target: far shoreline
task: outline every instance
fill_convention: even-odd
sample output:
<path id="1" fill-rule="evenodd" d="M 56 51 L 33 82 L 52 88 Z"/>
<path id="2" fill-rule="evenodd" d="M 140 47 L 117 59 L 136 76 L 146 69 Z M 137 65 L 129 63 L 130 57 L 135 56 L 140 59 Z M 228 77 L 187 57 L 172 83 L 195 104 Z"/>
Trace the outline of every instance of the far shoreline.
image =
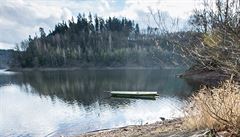
<path id="1" fill-rule="evenodd" d="M 136 69 L 143 70 L 147 69 L 150 70 L 154 70 L 171 69 L 181 69 L 186 70 L 186 68 L 182 67 L 142 67 L 135 66 L 131 67 L 47 67 L 31 68 L 8 68 L 4 70 L 8 71 L 17 72 L 34 71 L 66 71 L 83 70 L 122 70 L 127 69 L 132 70 L 130 69 L 134 70 Z"/>

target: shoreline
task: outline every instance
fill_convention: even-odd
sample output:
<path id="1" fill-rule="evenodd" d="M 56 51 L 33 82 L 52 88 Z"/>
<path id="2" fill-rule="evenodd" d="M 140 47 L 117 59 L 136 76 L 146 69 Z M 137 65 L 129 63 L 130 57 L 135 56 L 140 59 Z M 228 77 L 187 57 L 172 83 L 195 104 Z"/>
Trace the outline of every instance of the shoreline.
<path id="1" fill-rule="evenodd" d="M 194 70 L 187 70 L 181 74 L 178 74 L 177 77 L 184 79 L 187 81 L 192 82 L 192 81 L 200 83 L 204 85 L 211 86 L 216 86 L 220 84 L 222 82 L 231 78 L 231 76 L 227 74 L 222 73 L 217 71 L 210 71 Z M 240 77 L 233 77 L 233 80 L 236 81 L 240 82 Z"/>
<path id="2" fill-rule="evenodd" d="M 176 119 L 160 121 L 151 124 L 137 125 L 131 125 L 117 128 L 109 129 L 105 129 L 89 132 L 74 136 L 77 137 L 106 137 L 104 136 L 113 137 L 123 136 L 126 137 L 135 137 L 139 136 L 144 137 L 149 137 L 147 136 L 156 137 L 175 136 L 199 136 L 207 134 L 208 129 L 198 130 L 187 130 L 187 129 L 183 127 L 183 119 L 179 118 L 176 118 Z"/>
<path id="3" fill-rule="evenodd" d="M 212 129 L 206 129 L 208 128 L 202 129 L 189 129 L 185 127 L 184 122 L 184 118 L 177 118 L 175 119 L 160 121 L 151 124 L 137 125 L 130 125 L 122 127 L 109 129 L 103 129 L 89 132 L 78 135 L 72 136 L 75 137 L 123 137 L 121 136 L 128 137 L 168 137 L 166 136 L 177 137 L 185 136 L 190 137 L 202 137 L 211 136 L 218 135 L 216 136 L 226 137 L 231 135 L 232 134 L 227 131 L 223 130 L 217 132 L 216 130 Z"/>
<path id="4" fill-rule="evenodd" d="M 142 70 L 147 69 L 151 70 L 166 69 L 186 69 L 182 67 L 58 67 L 50 68 L 52 67 L 47 67 L 45 68 L 8 68 L 4 70 L 9 71 L 17 72 L 32 71 L 65 71 L 72 70 L 70 71 L 79 70 L 115 70 L 130 69 L 134 70 L 137 69 Z"/>
<path id="5" fill-rule="evenodd" d="M 165 125 L 173 124 L 171 125 L 181 124 L 181 119 L 172 119 L 174 120 L 159 121 L 151 124 L 147 124 L 147 123 L 143 125 L 129 125 L 122 127 L 115 128 L 103 129 L 98 130 L 94 131 L 87 132 L 79 135 L 75 137 L 88 137 L 97 136 L 101 137 L 108 136 L 137 136 L 145 134 L 148 134 L 144 132 L 146 131 L 144 130 L 152 131 L 156 128 Z"/>

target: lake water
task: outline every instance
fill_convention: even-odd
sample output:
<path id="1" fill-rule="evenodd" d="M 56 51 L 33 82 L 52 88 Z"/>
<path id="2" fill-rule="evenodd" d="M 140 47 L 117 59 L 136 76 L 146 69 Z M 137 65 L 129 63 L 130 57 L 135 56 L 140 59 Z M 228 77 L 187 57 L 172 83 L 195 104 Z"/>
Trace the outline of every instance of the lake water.
<path id="1" fill-rule="evenodd" d="M 182 108 L 187 97 L 196 89 L 198 84 L 192 84 L 182 79 L 176 78 L 176 74 L 183 72 L 183 70 L 173 69 L 163 70 L 131 69 L 129 70 L 86 70 L 64 71 L 54 71 L 34 72 L 32 71 L 21 73 L 6 72 L 0 69 L 0 136 L 35 136 L 39 137 L 48 136 L 71 135 L 76 135 L 87 132 L 101 129 L 121 127 L 123 126 L 158 122 L 160 117 L 171 118 L 179 117 L 183 116 L 182 112 Z M 111 98 L 108 92 L 112 90 L 141 90 L 156 91 L 161 95 L 155 100 L 149 100 L 122 98 Z"/>

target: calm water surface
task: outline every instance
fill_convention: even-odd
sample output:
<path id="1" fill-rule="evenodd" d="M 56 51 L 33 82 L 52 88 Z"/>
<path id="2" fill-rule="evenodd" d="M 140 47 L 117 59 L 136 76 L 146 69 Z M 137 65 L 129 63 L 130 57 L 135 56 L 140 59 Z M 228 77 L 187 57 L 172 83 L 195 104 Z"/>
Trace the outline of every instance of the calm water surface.
<path id="1" fill-rule="evenodd" d="M 90 70 L 62 71 L 28 72 L 20 73 L 6 72 L 0 69 L 0 136 L 35 136 L 39 137 L 46 136 L 75 135 L 95 130 L 119 127 L 129 125 L 151 123 L 161 120 L 158 117 L 173 118 L 182 116 L 181 108 L 184 106 L 184 102 L 198 86 L 198 84 L 190 84 L 186 81 L 175 77 L 176 74 L 183 72 L 183 70 L 148 70 L 144 69 L 132 70 Z M 112 90 L 149 90 L 158 91 L 160 97 L 155 100 L 127 99 L 111 98 L 108 92 L 104 92 Z"/>

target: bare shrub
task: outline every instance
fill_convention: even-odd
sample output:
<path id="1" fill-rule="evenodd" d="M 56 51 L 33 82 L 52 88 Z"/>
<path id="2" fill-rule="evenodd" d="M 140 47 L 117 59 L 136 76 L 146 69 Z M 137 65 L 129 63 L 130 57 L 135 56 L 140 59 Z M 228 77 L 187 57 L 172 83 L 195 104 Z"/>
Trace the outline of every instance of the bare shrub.
<path id="1" fill-rule="evenodd" d="M 196 9 L 194 13 L 191 17 L 189 21 L 195 29 L 203 33 L 202 37 L 200 38 L 201 44 L 193 45 L 194 48 L 190 49 L 185 49 L 195 62 L 198 66 L 197 68 L 210 70 L 217 71 L 221 73 L 224 73 L 228 75 L 234 74 L 236 77 L 240 77 L 240 52 L 239 48 L 240 42 L 240 0 L 216 0 L 210 1 L 204 0 L 202 9 Z"/>
<path id="2" fill-rule="evenodd" d="M 197 33 L 198 35 L 194 36 L 190 36 L 185 40 L 184 38 L 184 33 L 174 33 L 174 37 L 172 37 L 172 31 L 167 28 L 163 22 L 164 18 L 160 12 L 154 13 L 150 10 L 150 12 L 156 24 L 162 33 L 160 33 L 166 35 L 168 41 L 176 50 L 186 61 L 191 67 L 190 70 L 196 70 L 196 72 L 207 71 L 213 71 L 229 76 L 234 73 L 235 78 L 240 78 L 240 0 L 203 0 L 202 5 L 195 9 L 189 20 L 190 26 L 193 28 L 185 33 L 186 34 L 192 34 Z M 173 23 L 175 27 L 178 25 Z M 175 30 L 179 31 L 178 29 Z"/>
<path id="3" fill-rule="evenodd" d="M 237 83 L 230 80 L 223 82 L 219 87 L 213 88 L 203 87 L 197 94 L 193 95 L 190 99 L 189 105 L 186 109 L 186 115 L 184 124 L 187 128 L 194 129 L 208 128 L 212 129 L 221 130 L 229 130 L 231 133 L 240 135 L 240 87 Z"/>

